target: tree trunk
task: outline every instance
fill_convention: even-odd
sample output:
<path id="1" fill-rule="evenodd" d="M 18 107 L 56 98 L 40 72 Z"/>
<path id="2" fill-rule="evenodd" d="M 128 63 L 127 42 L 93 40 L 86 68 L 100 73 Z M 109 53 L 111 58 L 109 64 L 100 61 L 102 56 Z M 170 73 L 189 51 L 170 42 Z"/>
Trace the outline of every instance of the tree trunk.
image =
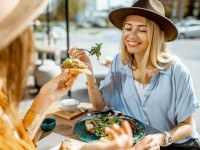
<path id="1" fill-rule="evenodd" d="M 176 22 L 177 18 L 176 20 L 177 16 L 178 2 L 178 0 L 174 0 L 173 2 L 172 9 L 171 17 L 172 21 Z"/>
<path id="2" fill-rule="evenodd" d="M 180 0 L 180 7 L 178 13 L 178 19 L 179 21 L 183 19 L 184 12 L 185 4 L 185 0 Z"/>

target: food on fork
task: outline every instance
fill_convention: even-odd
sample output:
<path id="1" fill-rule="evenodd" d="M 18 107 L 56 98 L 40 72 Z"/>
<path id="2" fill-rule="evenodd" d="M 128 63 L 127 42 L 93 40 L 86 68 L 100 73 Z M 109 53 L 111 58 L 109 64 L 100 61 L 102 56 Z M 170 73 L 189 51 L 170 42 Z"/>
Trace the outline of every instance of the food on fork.
<path id="1" fill-rule="evenodd" d="M 74 74 L 82 74 L 80 73 L 85 74 L 92 74 L 90 70 L 88 68 L 88 66 L 87 66 L 82 62 L 78 60 L 69 58 L 68 58 L 62 62 L 62 69 L 68 69 L 69 71 L 69 73 Z"/>
<path id="2" fill-rule="evenodd" d="M 91 50 L 89 52 L 90 55 L 96 55 L 98 61 L 101 54 L 100 50 L 102 46 L 102 43 L 96 43 L 96 45 L 94 46 L 92 46 Z"/>
<path id="3" fill-rule="evenodd" d="M 90 56 L 96 55 L 98 62 L 99 60 L 100 55 L 101 57 L 101 51 L 100 51 L 103 43 L 96 43 L 94 47 L 93 45 L 90 50 L 79 48 L 77 49 L 86 51 L 90 54 L 88 55 L 92 55 Z"/>

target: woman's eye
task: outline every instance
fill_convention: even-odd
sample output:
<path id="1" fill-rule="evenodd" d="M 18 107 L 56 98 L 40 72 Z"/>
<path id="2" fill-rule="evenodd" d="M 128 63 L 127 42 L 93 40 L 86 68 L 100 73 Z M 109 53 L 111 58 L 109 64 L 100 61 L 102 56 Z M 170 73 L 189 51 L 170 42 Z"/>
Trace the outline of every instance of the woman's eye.
<path id="1" fill-rule="evenodd" d="M 132 29 L 130 28 L 126 28 L 125 26 L 125 30 L 130 31 Z"/>
<path id="2" fill-rule="evenodd" d="M 141 32 L 147 32 L 147 29 L 145 28 L 144 28 L 137 29 Z"/>
<path id="3" fill-rule="evenodd" d="M 138 30 L 141 32 L 148 32 L 145 30 Z"/>

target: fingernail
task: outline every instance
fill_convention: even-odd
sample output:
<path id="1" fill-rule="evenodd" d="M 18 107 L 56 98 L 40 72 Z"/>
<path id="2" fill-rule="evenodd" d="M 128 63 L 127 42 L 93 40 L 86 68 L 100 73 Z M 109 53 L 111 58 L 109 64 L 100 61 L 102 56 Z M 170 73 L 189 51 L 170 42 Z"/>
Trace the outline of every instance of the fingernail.
<path id="1" fill-rule="evenodd" d="M 113 124 L 113 127 L 118 129 L 119 128 L 121 127 L 117 124 Z"/>
<path id="2" fill-rule="evenodd" d="M 107 127 L 106 126 L 105 131 L 109 131 L 110 129 L 111 128 Z"/>

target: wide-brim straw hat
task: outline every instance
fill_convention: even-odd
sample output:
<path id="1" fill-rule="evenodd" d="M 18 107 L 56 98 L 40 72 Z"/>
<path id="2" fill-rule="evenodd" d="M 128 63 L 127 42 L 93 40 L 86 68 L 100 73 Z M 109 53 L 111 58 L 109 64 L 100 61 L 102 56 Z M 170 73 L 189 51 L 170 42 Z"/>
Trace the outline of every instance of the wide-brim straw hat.
<path id="1" fill-rule="evenodd" d="M 46 0 L 3 0 L 5 1 L 1 1 L 0 8 L 0 50 L 6 47 L 7 46 L 30 25 L 33 20 L 42 12 L 48 1 Z"/>
<path id="2" fill-rule="evenodd" d="M 137 15 L 142 16 L 151 20 L 155 22 L 160 28 L 164 33 L 166 42 L 167 41 L 171 41 L 175 40 L 178 36 L 178 31 L 176 27 L 173 22 L 166 17 L 165 16 L 165 11 L 163 5 L 157 0 L 139 0 L 130 7 L 125 7 L 116 9 L 110 12 L 108 17 L 111 23 L 118 28 L 121 29 L 123 28 L 123 23 L 125 18 L 130 15 Z"/>

